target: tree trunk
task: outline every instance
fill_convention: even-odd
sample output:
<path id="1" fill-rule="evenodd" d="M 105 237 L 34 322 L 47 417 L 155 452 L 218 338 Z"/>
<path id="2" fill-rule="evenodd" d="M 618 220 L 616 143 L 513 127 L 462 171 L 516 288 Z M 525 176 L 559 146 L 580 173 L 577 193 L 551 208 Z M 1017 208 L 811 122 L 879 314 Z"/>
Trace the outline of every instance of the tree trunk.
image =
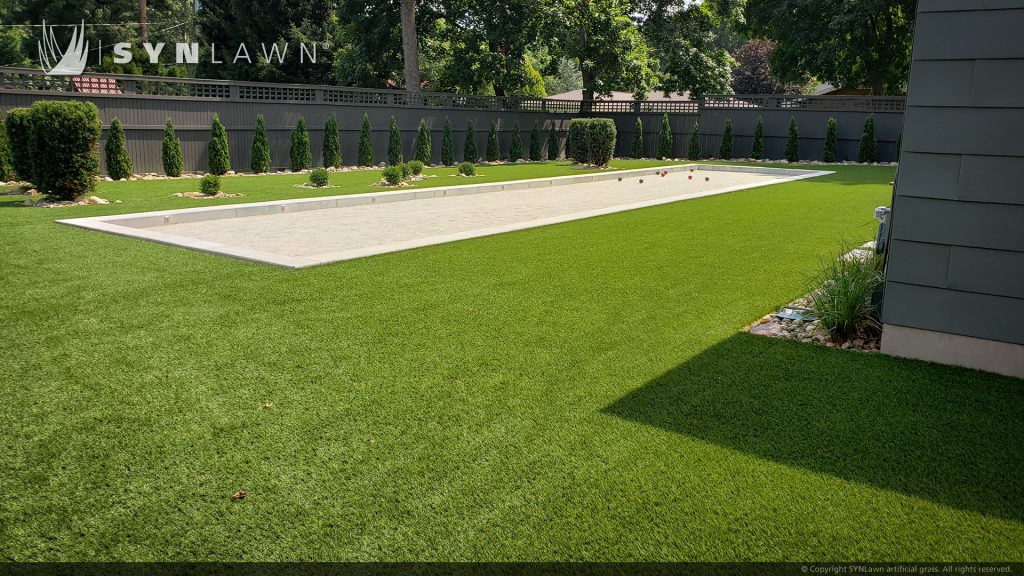
<path id="1" fill-rule="evenodd" d="M 418 49 L 415 16 L 415 0 L 401 0 L 400 8 L 404 66 L 404 75 L 406 91 L 420 92 L 420 75 L 418 57 Z"/>
<path id="2" fill-rule="evenodd" d="M 594 80 L 592 71 L 588 67 L 581 66 L 581 74 L 583 83 L 581 109 L 581 112 L 588 113 L 592 110 L 592 103 L 594 99 Z"/>
<path id="3" fill-rule="evenodd" d="M 147 0 L 138 0 L 139 14 L 140 36 L 143 42 L 148 42 L 148 29 L 147 6 Z"/>

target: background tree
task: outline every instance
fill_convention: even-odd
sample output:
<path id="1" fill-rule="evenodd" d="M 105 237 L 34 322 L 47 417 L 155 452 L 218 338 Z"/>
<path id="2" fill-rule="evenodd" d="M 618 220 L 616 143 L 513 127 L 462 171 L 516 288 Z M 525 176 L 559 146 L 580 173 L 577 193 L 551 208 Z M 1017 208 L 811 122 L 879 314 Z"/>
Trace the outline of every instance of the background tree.
<path id="1" fill-rule="evenodd" d="M 830 117 L 827 122 L 827 128 L 823 151 L 822 160 L 825 162 L 835 162 L 837 158 L 837 122 L 835 118 Z"/>
<path id="2" fill-rule="evenodd" d="M 733 132 L 731 119 L 726 119 L 725 123 L 720 147 L 719 156 L 720 159 L 732 159 L 733 141 Z"/>
<path id="3" fill-rule="evenodd" d="M 126 142 L 124 129 L 118 118 L 114 117 L 111 122 L 105 146 L 105 157 L 108 176 L 115 180 L 131 178 L 133 168 L 131 159 L 126 148 Z"/>
<path id="4" fill-rule="evenodd" d="M 661 125 L 661 129 L 659 134 L 657 154 L 660 159 L 664 159 L 673 157 L 673 136 L 668 114 L 664 113 L 662 118 Z"/>
<path id="5" fill-rule="evenodd" d="M 161 147 L 161 153 L 162 163 L 164 171 L 167 176 L 176 177 L 181 175 L 183 171 L 183 157 L 180 139 L 176 135 L 171 118 L 167 117 L 165 123 L 165 129 Z"/>
<path id="6" fill-rule="evenodd" d="M 374 153 L 371 135 L 371 127 L 368 115 L 364 113 L 361 129 L 360 137 L 358 145 L 358 165 L 364 167 L 372 166 L 374 162 Z"/>
<path id="7" fill-rule="evenodd" d="M 751 39 L 745 43 L 732 54 L 737 66 L 732 71 L 731 89 L 738 94 L 770 94 L 791 93 L 795 94 L 804 93 L 808 87 L 809 79 L 801 82 L 783 82 L 777 79 L 771 72 L 770 59 L 776 45 L 769 40 Z"/>
<path id="8" fill-rule="evenodd" d="M 421 118 L 417 134 L 415 154 L 415 159 L 425 164 L 430 164 L 432 161 L 432 144 L 430 131 L 424 119 Z"/>
<path id="9" fill-rule="evenodd" d="M 219 119 L 219 115 L 215 113 L 213 117 L 211 132 L 211 137 L 207 147 L 209 172 L 215 175 L 222 175 L 231 170 L 229 147 L 227 133 L 225 128 Z"/>
<path id="10" fill-rule="evenodd" d="M 475 124 L 473 120 L 468 120 L 465 132 L 465 136 L 463 160 L 467 162 L 475 163 L 479 160 L 479 155 L 477 149 Z"/>
<path id="11" fill-rule="evenodd" d="M 342 162 L 340 150 L 340 140 L 338 127 L 335 113 L 331 113 L 325 124 L 322 155 L 324 167 L 340 167 Z"/>
<path id="12" fill-rule="evenodd" d="M 785 150 L 786 160 L 790 162 L 797 162 L 799 159 L 799 133 L 795 117 L 791 117 L 791 121 L 789 127 L 787 143 Z"/>
<path id="13" fill-rule="evenodd" d="M 637 117 L 634 128 L 633 141 L 632 139 L 631 153 L 633 158 L 644 158 L 644 144 L 643 125 L 640 117 Z"/>
<path id="14" fill-rule="evenodd" d="M 501 151 L 497 131 L 498 133 L 497 121 L 492 121 L 490 127 L 487 140 L 485 157 L 488 162 L 495 162 L 501 160 Z"/>
<path id="15" fill-rule="evenodd" d="M 823 1 L 793 0 L 747 0 L 745 15 L 748 32 L 755 36 L 773 40 L 776 46 L 770 58 L 771 68 L 780 79 L 787 82 L 799 82 L 808 75 L 843 88 L 868 87 L 872 94 L 898 94 L 904 91 L 908 78 L 916 0 L 863 0 Z"/>
<path id="16" fill-rule="evenodd" d="M 764 155 L 764 118 L 759 116 L 755 128 L 751 154 L 751 158 L 758 160 L 763 159 Z"/>
<path id="17" fill-rule="evenodd" d="M 454 165 L 454 151 L 453 132 L 452 125 L 449 118 L 446 116 L 445 118 L 442 141 L 441 157 L 442 163 L 446 166 Z"/>
<path id="18" fill-rule="evenodd" d="M 398 165 L 404 163 L 404 158 L 402 149 L 401 134 L 394 116 L 392 115 L 390 119 L 388 151 L 388 161 L 389 165 Z"/>
<path id="19" fill-rule="evenodd" d="M 310 168 L 312 164 L 312 154 L 308 131 L 303 117 L 299 116 L 296 127 L 292 132 L 290 152 L 291 166 L 292 171 L 299 171 Z"/>

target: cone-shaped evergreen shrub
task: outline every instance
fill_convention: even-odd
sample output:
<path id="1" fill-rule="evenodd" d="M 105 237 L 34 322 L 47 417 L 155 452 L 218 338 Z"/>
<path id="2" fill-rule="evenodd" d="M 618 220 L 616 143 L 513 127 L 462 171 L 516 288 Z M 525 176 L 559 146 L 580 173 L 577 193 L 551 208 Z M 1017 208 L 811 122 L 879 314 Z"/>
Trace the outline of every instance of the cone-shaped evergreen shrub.
<path id="1" fill-rule="evenodd" d="M 701 154 L 700 132 L 699 123 L 695 122 L 691 131 L 688 148 L 688 159 L 692 160 L 696 160 L 700 158 Z"/>
<path id="2" fill-rule="evenodd" d="M 789 127 L 788 138 L 785 151 L 786 159 L 790 162 L 797 162 L 799 159 L 799 133 L 795 117 L 791 117 L 791 121 Z"/>
<path id="3" fill-rule="evenodd" d="M 358 147 L 358 166 L 372 166 L 374 162 L 374 151 L 371 138 L 371 127 L 368 115 L 364 113 Z"/>
<path id="4" fill-rule="evenodd" d="M 465 132 L 465 138 L 463 158 L 465 162 L 475 163 L 479 158 L 479 156 L 477 148 L 475 124 L 473 120 L 468 120 Z"/>
<path id="5" fill-rule="evenodd" d="M 454 155 L 453 128 L 448 117 L 445 118 L 442 141 L 441 160 L 445 166 L 449 166 L 453 165 L 455 160 Z"/>
<path id="6" fill-rule="evenodd" d="M 874 121 L 873 114 L 869 114 L 865 121 L 863 133 L 860 143 L 858 157 L 858 162 L 865 163 L 877 162 L 877 142 L 875 138 Z"/>
<path id="7" fill-rule="evenodd" d="M 226 129 L 221 122 L 217 113 L 215 113 L 213 118 L 211 132 L 211 137 L 207 147 L 209 172 L 216 175 L 222 175 L 231 170 L 229 149 Z"/>
<path id="8" fill-rule="evenodd" d="M 558 160 L 560 149 L 558 136 L 555 127 L 554 122 L 552 122 L 549 129 L 547 152 L 547 160 L 551 161 Z"/>
<path id="9" fill-rule="evenodd" d="M 33 173 L 33 155 L 31 145 L 31 122 L 32 114 L 30 108 L 15 108 L 9 110 L 6 122 L 6 131 L 10 148 L 12 167 L 17 178 L 22 181 L 34 182 Z"/>
<path id="10" fill-rule="evenodd" d="M 531 131 L 530 141 L 529 158 L 532 161 L 538 161 L 542 160 L 542 153 L 541 138 L 539 124 L 535 122 Z"/>
<path id="11" fill-rule="evenodd" d="M 251 144 L 251 170 L 255 173 L 264 173 L 269 171 L 271 164 L 271 158 L 268 138 L 266 132 L 264 115 L 257 115 L 256 131 Z"/>
<path id="12" fill-rule="evenodd" d="M 719 156 L 720 159 L 732 159 L 733 139 L 733 132 L 731 119 L 726 119 L 725 123 L 720 147 Z"/>
<path id="13" fill-rule="evenodd" d="M 486 148 L 486 160 L 489 162 L 495 162 L 501 160 L 501 152 L 497 132 L 497 121 L 492 121 L 489 130 Z"/>
<path id="14" fill-rule="evenodd" d="M 325 123 L 324 132 L 323 148 L 322 150 L 323 166 L 326 168 L 332 167 L 336 168 L 341 166 L 342 160 L 340 149 L 340 139 L 336 116 L 333 112 Z"/>
<path id="15" fill-rule="evenodd" d="M 823 162 L 835 162 L 837 158 L 837 120 L 833 117 L 829 117 L 827 124 L 827 128 L 822 158 Z"/>
<path id="16" fill-rule="evenodd" d="M 417 135 L 415 154 L 415 159 L 425 164 L 429 164 L 432 159 L 432 144 L 430 132 L 424 119 L 421 119 Z"/>
<path id="17" fill-rule="evenodd" d="M 308 132 L 303 117 L 299 116 L 296 127 L 291 134 L 291 146 L 290 151 L 291 167 L 292 171 L 298 171 L 310 168 L 312 164 L 312 156 Z"/>
<path id="18" fill-rule="evenodd" d="M 522 158 L 523 149 L 519 123 L 517 119 L 514 123 L 512 139 L 510 144 L 508 162 L 514 162 Z"/>
<path id="19" fill-rule="evenodd" d="M 12 164 L 10 146 L 7 135 L 5 122 L 0 118 L 0 182 L 5 182 L 15 180 L 15 175 Z"/>
<path id="20" fill-rule="evenodd" d="M 388 161 L 389 165 L 399 165 L 405 162 L 402 149 L 401 134 L 394 116 L 391 116 L 389 130 L 388 157 Z"/>
<path id="21" fill-rule="evenodd" d="M 764 122 L 762 117 L 759 117 L 755 127 L 751 154 L 751 158 L 759 160 L 764 158 Z"/>
<path id="22" fill-rule="evenodd" d="M 167 117 L 165 123 L 165 129 L 161 149 L 162 164 L 165 174 L 173 177 L 180 176 L 183 171 L 183 157 L 180 139 L 176 137 L 171 117 Z"/>
<path id="23" fill-rule="evenodd" d="M 637 117 L 634 128 L 631 150 L 631 156 L 634 158 L 644 158 L 644 142 L 643 125 L 641 119 Z"/>
<path id="24" fill-rule="evenodd" d="M 659 134 L 657 154 L 660 159 L 670 158 L 673 157 L 673 139 L 672 130 L 668 114 L 664 113 L 662 119 L 661 126 L 661 130 Z"/>
<path id="25" fill-rule="evenodd" d="M 131 159 L 126 148 L 125 132 L 118 118 L 114 117 L 110 125 L 105 146 L 105 157 L 108 176 L 115 180 L 131 178 L 133 168 Z"/>

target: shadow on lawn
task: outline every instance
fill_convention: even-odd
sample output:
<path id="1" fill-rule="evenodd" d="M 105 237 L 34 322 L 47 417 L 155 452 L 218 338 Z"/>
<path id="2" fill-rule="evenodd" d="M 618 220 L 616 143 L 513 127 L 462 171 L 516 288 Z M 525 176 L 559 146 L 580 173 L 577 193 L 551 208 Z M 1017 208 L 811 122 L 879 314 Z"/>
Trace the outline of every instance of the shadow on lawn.
<path id="1" fill-rule="evenodd" d="M 624 419 L 651 425 L 766 459 L 921 498 L 950 507 L 1021 522 L 1024 513 L 1024 381 L 877 355 L 840 351 L 741 333 L 721 342 L 605 408 L 604 412 Z"/>

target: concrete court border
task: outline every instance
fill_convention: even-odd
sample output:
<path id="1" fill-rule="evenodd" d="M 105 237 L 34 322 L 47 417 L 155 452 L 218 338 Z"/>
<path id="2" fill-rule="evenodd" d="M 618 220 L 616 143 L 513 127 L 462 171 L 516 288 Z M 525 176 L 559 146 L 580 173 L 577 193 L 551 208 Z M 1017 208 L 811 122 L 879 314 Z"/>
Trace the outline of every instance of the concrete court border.
<path id="1" fill-rule="evenodd" d="M 676 165 L 484 184 L 476 184 L 274 201 L 56 220 L 57 223 L 257 262 L 288 268 L 304 268 L 324 264 L 560 223 L 703 197 L 816 177 L 835 173 L 831 171 L 692 163 Z M 778 179 L 767 182 L 731 186 L 699 193 L 684 194 L 467 231 L 438 235 L 309 257 L 290 256 L 151 230 L 147 228 L 172 224 L 235 218 L 383 203 L 575 184 L 656 174 L 663 170 L 670 172 L 684 172 L 692 168 L 707 171 L 720 171 L 777 175 Z"/>

